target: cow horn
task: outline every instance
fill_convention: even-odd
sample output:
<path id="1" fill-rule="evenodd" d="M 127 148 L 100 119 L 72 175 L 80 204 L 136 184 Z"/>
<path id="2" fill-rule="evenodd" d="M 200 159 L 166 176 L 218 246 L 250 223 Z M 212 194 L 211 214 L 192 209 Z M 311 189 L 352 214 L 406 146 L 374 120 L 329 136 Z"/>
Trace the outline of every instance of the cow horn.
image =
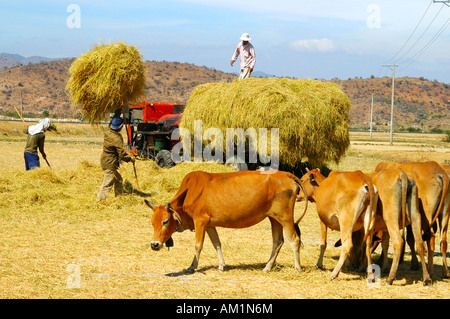
<path id="1" fill-rule="evenodd" d="M 307 166 L 306 168 L 305 166 L 306 172 L 310 172 L 310 170 Z"/>
<path id="2" fill-rule="evenodd" d="M 155 205 L 150 202 L 146 199 L 144 200 L 146 204 L 146 205 L 152 209 L 153 210 L 155 206 Z"/>
<path id="3" fill-rule="evenodd" d="M 173 213 L 174 211 L 174 210 L 170 203 L 169 203 L 165 206 L 166 210 L 170 213 Z"/>

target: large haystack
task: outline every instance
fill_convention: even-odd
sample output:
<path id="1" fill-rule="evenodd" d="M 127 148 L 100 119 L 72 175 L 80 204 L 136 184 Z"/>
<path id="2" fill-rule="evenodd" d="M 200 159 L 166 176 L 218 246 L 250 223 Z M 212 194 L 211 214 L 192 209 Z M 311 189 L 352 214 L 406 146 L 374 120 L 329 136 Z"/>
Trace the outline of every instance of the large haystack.
<path id="1" fill-rule="evenodd" d="M 109 45 L 99 45 L 90 51 L 77 58 L 72 64 L 69 70 L 69 79 L 66 85 L 66 90 L 69 94 L 75 107 L 80 107 L 83 114 L 91 123 L 100 121 L 106 115 L 124 107 L 143 96 L 145 87 L 145 66 L 141 54 L 136 47 L 117 42 Z"/>
<path id="2" fill-rule="evenodd" d="M 311 164 L 320 166 L 329 161 L 338 162 L 345 152 L 349 145 L 348 122 L 349 109 L 351 104 L 347 95 L 335 84 L 313 80 L 278 78 L 250 78 L 242 81 L 237 80 L 231 83 L 212 83 L 197 86 L 193 91 L 187 104 L 180 125 L 194 134 L 194 120 L 201 120 L 203 131 L 213 127 L 221 129 L 225 138 L 226 128 L 253 128 L 257 129 L 262 128 L 279 128 L 279 158 L 281 164 L 294 166 L 307 159 Z"/>

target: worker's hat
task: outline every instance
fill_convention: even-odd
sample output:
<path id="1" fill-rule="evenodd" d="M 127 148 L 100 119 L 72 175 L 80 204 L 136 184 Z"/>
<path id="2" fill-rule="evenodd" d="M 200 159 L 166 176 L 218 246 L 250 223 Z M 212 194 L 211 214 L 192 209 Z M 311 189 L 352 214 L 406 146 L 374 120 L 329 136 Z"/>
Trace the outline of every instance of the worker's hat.
<path id="1" fill-rule="evenodd" d="M 243 33 L 240 38 L 240 40 L 245 41 L 250 41 L 251 39 L 248 33 Z"/>
<path id="2" fill-rule="evenodd" d="M 111 122 L 111 129 L 116 130 L 120 129 L 122 127 L 124 122 L 122 118 L 120 117 L 114 117 Z"/>

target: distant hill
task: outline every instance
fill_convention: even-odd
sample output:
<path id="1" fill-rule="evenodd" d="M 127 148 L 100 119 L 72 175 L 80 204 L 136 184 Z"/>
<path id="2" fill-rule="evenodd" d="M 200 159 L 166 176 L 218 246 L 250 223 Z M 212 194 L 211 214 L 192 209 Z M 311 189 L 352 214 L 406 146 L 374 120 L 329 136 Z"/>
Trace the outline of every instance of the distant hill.
<path id="1" fill-rule="evenodd" d="M 44 111 L 48 112 L 50 116 L 65 117 L 80 117 L 79 111 L 73 108 L 65 91 L 65 87 L 68 77 L 68 69 L 74 59 L 67 59 L 54 61 L 23 65 L 0 71 L 0 113 L 15 115 L 14 105 L 20 110 L 23 105 L 24 114 L 37 116 Z M 168 101 L 186 103 L 193 88 L 199 84 L 212 82 L 231 81 L 237 76 L 213 69 L 186 63 L 172 62 L 164 62 L 146 61 L 146 75 L 147 83 L 145 100 Z"/>
<path id="2" fill-rule="evenodd" d="M 422 129 L 422 125 L 425 130 L 437 129 L 446 130 L 450 130 L 450 98 L 449 91 L 450 85 L 436 81 L 431 81 L 424 78 L 401 77 L 395 79 L 394 110 L 394 127 L 398 129 L 402 127 L 407 129 L 409 127 Z M 381 78 L 361 79 L 335 80 L 331 81 L 336 83 L 349 95 L 353 106 L 350 113 L 351 122 L 353 127 L 361 128 L 365 128 L 369 127 L 370 119 L 370 109 L 372 93 L 374 94 L 374 101 L 373 120 L 378 128 L 383 129 L 387 128 L 390 121 L 391 112 L 392 78 L 386 77 Z"/>
<path id="3" fill-rule="evenodd" d="M 80 117 L 79 111 L 73 108 L 64 90 L 66 82 L 68 78 L 67 71 L 74 59 L 67 59 L 33 64 L 27 64 L 6 69 L 0 69 L 0 114 L 15 114 L 14 106 L 20 109 L 22 105 L 25 115 L 30 114 L 37 116 L 45 110 L 53 117 Z M 429 131 L 433 129 L 450 130 L 450 97 L 448 93 L 450 85 L 421 78 L 402 77 L 395 80 L 395 106 L 394 119 L 395 129 L 414 127 Z M 146 73 L 147 83 L 145 99 L 148 100 L 186 103 L 193 88 L 199 84 L 214 82 L 231 81 L 235 79 L 236 75 L 209 68 L 186 63 L 158 61 L 146 61 Z M 373 118 L 377 128 L 382 130 L 387 129 L 390 119 L 391 95 L 391 77 L 363 79 L 359 78 L 345 80 L 335 79 L 330 81 L 338 84 L 348 95 L 352 103 L 350 118 L 352 128 L 369 128 L 371 94 L 374 93 L 374 113 Z"/>
<path id="4" fill-rule="evenodd" d="M 50 58 L 46 57 L 38 56 L 25 57 L 17 54 L 4 53 L 0 53 L 0 70 L 7 68 L 13 67 L 21 64 L 23 65 L 31 63 L 34 64 L 43 62 L 47 62 L 57 60 L 62 60 L 60 59 Z M 10 66 L 9 67 L 7 63 L 2 63 L 2 59 L 11 61 L 11 60 L 15 62 L 15 65 Z"/>

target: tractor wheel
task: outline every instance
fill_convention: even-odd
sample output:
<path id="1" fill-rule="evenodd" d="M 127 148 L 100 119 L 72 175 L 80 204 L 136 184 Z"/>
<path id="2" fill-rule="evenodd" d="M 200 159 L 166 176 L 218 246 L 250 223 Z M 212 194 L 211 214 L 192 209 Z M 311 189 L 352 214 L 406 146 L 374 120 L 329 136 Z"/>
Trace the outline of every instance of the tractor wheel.
<path id="1" fill-rule="evenodd" d="M 158 152 L 155 159 L 156 163 L 161 167 L 164 167 L 169 168 L 174 166 L 175 164 L 172 159 L 171 152 L 168 150 L 162 150 Z"/>

